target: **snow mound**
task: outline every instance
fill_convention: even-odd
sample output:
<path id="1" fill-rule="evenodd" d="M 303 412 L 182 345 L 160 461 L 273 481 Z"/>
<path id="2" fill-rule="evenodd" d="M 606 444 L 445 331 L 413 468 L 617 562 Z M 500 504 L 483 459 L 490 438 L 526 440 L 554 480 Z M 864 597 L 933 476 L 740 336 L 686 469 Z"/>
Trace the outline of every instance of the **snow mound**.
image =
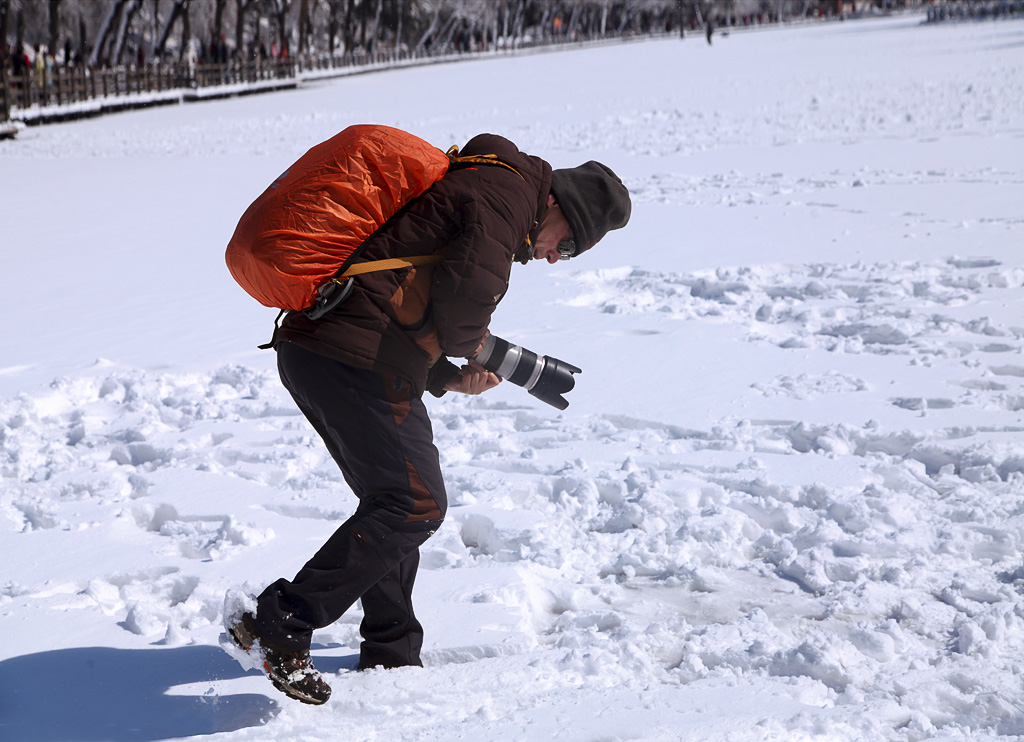
<path id="1" fill-rule="evenodd" d="M 866 710 L 896 715 L 926 731 L 969 726 L 1003 734 L 1022 732 L 1016 691 L 1024 640 L 1021 493 L 1024 483 L 1024 444 L 991 431 L 934 430 L 929 435 L 870 427 L 746 420 L 700 432 L 622 416 L 544 417 L 527 408 L 506 409 L 475 399 L 458 399 L 435 410 L 436 438 L 448 476 L 452 515 L 423 549 L 424 585 L 445 583 L 444 573 L 473 574 L 514 567 L 503 580 L 426 598 L 427 612 L 491 611 L 508 628 L 502 639 L 462 648 L 426 647 L 428 669 L 478 662 L 504 662 L 509 673 L 551 678 L 555 688 L 682 687 L 737 678 L 797 678 L 813 704 L 846 708 L 851 722 Z M 307 425 L 290 409 L 276 381 L 237 365 L 204 375 L 117 373 L 97 379 L 59 379 L 45 395 L 21 395 L 0 405 L 5 486 L 0 501 L 9 531 L 72 530 L 108 541 L 128 538 L 148 564 L 134 573 L 109 572 L 63 585 L 6 585 L 0 600 L 41 607 L 58 599 L 65 610 L 102 613 L 132 633 L 175 646 L 203 639 L 251 604 L 253 588 L 231 589 L 224 563 L 247 561 L 295 522 L 336 523 L 339 476 Z M 355 615 L 327 632 L 326 646 L 356 647 Z M 841 374 L 802 388 L 855 387 Z M 839 289 L 827 288 L 784 300 L 812 302 Z M 793 473 L 812 466 L 819 481 L 794 482 Z M 671 306 L 680 313 L 694 309 L 689 293 Z M 173 490 L 163 485 L 190 481 L 206 490 Z M 747 277 L 748 294 L 763 290 Z"/>

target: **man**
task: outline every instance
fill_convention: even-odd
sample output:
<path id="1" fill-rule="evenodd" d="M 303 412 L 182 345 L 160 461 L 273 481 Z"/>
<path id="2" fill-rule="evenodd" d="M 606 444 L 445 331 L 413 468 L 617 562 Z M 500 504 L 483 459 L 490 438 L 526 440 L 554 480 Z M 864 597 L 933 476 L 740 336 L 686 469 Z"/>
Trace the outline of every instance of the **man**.
<path id="1" fill-rule="evenodd" d="M 439 397 L 448 391 L 479 395 L 501 380 L 472 361 L 458 368 L 447 357 L 472 358 L 486 338 L 491 314 L 506 291 L 512 262 L 539 259 L 552 263 L 584 253 L 609 231 L 626 225 L 631 210 L 628 191 L 610 169 L 593 161 L 575 168 L 553 171 L 544 160 L 521 152 L 506 138 L 484 134 L 471 140 L 461 153 L 465 157 L 489 156 L 490 162 L 454 169 L 404 208 L 369 239 L 360 255 L 365 261 L 442 254 L 437 264 L 362 274 L 352 293 L 337 310 L 314 322 L 301 312 L 288 312 L 273 338 L 282 382 L 334 457 L 359 502 L 358 507 L 292 580 L 279 579 L 258 595 L 256 615 L 245 613 L 229 630 L 235 642 L 248 651 L 258 641 L 267 674 L 279 690 L 306 703 L 326 703 L 331 689 L 313 667 L 308 653 L 313 630 L 332 624 L 359 599 L 362 605 L 360 668 L 419 666 L 423 632 L 410 601 L 422 543 L 441 525 L 448 505 L 431 427 L 421 396 L 425 389 Z"/>

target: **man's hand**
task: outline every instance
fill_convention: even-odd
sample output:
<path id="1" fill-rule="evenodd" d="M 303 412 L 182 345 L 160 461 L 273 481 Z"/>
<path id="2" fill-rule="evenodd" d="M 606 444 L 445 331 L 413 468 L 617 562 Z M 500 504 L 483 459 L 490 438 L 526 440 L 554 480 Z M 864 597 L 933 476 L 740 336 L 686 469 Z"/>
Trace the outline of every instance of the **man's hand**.
<path id="1" fill-rule="evenodd" d="M 474 361 L 471 360 L 461 368 L 458 376 L 454 378 L 445 385 L 445 390 L 467 394 L 476 395 L 486 391 L 498 385 L 501 380 L 496 374 L 488 371 Z"/>

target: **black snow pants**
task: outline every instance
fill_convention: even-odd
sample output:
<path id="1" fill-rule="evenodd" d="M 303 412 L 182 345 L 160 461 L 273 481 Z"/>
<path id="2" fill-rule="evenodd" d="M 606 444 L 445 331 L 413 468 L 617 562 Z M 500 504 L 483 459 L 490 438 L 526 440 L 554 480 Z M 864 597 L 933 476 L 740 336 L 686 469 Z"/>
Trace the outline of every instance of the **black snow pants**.
<path id="1" fill-rule="evenodd" d="M 286 388 L 326 445 L 360 503 L 355 511 L 291 580 L 278 579 L 259 595 L 255 629 L 269 643 L 289 650 L 308 650 L 313 630 L 335 623 L 359 598 L 362 608 L 360 667 L 421 665 L 422 627 L 414 615 L 411 596 L 419 560 L 419 546 L 440 526 L 448 505 L 430 422 L 421 399 L 413 396 L 409 381 L 391 375 L 355 368 L 284 341 L 277 346 L 279 372 Z"/>

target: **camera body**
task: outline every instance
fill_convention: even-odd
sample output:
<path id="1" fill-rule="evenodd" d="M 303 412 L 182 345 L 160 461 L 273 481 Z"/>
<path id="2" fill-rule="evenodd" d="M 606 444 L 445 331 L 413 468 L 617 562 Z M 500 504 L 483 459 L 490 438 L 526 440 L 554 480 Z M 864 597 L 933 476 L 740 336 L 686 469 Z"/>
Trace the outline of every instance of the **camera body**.
<path id="1" fill-rule="evenodd" d="M 562 396 L 575 388 L 574 374 L 581 373 L 581 369 L 558 359 L 548 356 L 540 356 L 529 350 L 490 334 L 486 339 L 483 346 L 473 359 L 487 370 L 514 384 L 525 388 L 532 395 L 562 411 L 568 407 L 568 401 Z"/>

